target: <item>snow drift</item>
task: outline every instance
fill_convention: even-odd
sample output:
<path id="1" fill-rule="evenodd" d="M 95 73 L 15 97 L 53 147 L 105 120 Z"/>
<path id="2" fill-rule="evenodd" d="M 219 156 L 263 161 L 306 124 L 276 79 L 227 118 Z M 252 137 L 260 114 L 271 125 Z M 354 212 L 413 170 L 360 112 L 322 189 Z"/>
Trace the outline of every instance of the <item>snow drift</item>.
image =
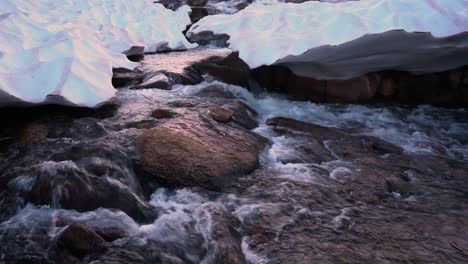
<path id="1" fill-rule="evenodd" d="M 290 4 L 280 3 L 272 5 L 254 4 L 233 15 L 219 15 L 206 17 L 191 27 L 187 35 L 190 36 L 205 32 L 230 35 L 229 48 L 239 52 L 239 56 L 253 69 L 263 65 L 285 65 L 297 74 L 318 79 L 350 79 L 371 72 L 389 69 L 421 73 L 442 71 L 466 65 L 468 60 L 468 0 L 362 0 L 337 3 L 309 2 L 298 4 Z"/>
<path id="2" fill-rule="evenodd" d="M 138 65 L 129 61 L 123 53 L 133 46 L 144 46 L 147 53 L 170 49 L 186 49 L 194 46 L 185 39 L 182 32 L 190 22 L 188 14 L 191 8 L 183 7 L 176 12 L 166 9 L 161 4 L 153 4 L 151 0 L 128 1 L 124 0 L 83 0 L 79 1 L 69 0 L 56 1 L 52 0 L 31 1 L 27 0 L 1 0 L 0 5 L 0 106 L 24 103 L 29 104 L 50 103 L 94 107 L 114 96 L 115 91 L 111 83 L 113 67 L 133 68 Z"/>

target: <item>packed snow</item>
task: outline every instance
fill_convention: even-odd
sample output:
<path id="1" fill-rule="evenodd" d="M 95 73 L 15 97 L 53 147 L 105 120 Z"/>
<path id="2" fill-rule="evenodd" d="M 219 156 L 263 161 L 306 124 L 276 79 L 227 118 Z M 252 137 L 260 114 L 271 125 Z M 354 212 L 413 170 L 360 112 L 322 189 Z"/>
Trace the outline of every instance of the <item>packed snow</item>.
<path id="1" fill-rule="evenodd" d="M 418 73 L 442 71 L 465 65 L 468 60 L 468 0 L 363 0 L 359 1 L 347 1 L 338 3 L 313 1 L 300 4 L 286 3 L 268 4 L 253 4 L 233 15 L 218 15 L 205 17 L 190 28 L 188 36 L 209 31 L 215 34 L 226 34 L 230 36 L 229 46 L 232 50 L 239 51 L 239 55 L 252 69 L 264 65 L 280 64 L 288 67 L 299 75 L 322 79 L 349 79 L 370 72 L 389 69 L 408 71 Z"/>
<path id="2" fill-rule="evenodd" d="M 195 46 L 187 41 L 182 33 L 190 22 L 188 14 L 191 10 L 185 6 L 174 12 L 148 0 L 131 1 L 123 0 L 83 0 L 79 1 L 69 0 L 58 1 L 52 0 L 31 1 L 27 0 L 1 0 L 0 5 L 0 105 L 55 103 L 78 106 L 94 107 L 107 100 L 116 93 L 111 83 L 113 67 L 134 68 L 137 64 L 130 62 L 123 53 L 133 46 L 145 47 L 145 52 L 154 52 L 164 50 L 177 50 L 191 48 Z"/>

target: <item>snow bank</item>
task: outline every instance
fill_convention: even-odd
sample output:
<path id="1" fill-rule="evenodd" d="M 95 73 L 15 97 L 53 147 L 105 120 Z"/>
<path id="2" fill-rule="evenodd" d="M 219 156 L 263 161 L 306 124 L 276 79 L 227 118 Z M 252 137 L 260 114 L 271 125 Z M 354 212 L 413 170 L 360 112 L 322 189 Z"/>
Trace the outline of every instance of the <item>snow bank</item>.
<path id="1" fill-rule="evenodd" d="M 167 9 L 158 4 L 153 4 L 151 0 L 140 0 L 136 1 L 118 0 L 107 1 L 103 0 L 64 0 L 60 1 L 52 0 L 31 1 L 27 0 L 1 0 L 0 5 L 0 106 L 22 103 L 55 103 L 80 106 L 94 107 L 112 97 L 116 91 L 111 84 L 113 67 L 133 68 L 138 65 L 129 61 L 122 53 L 133 46 L 144 46 L 146 53 L 169 49 L 184 49 L 193 47 L 181 33 L 190 22 L 188 13 L 191 9 L 185 6 L 175 12 Z"/>
<path id="2" fill-rule="evenodd" d="M 272 5 L 254 4 L 233 15 L 220 15 L 205 17 L 189 29 L 188 36 L 208 31 L 218 34 L 226 34 L 230 36 L 229 47 L 239 52 L 242 59 L 252 68 L 264 65 L 280 64 L 291 68 L 296 74 L 321 79 L 350 79 L 368 72 L 391 69 L 420 73 L 446 70 L 468 64 L 468 34 L 463 32 L 468 32 L 468 0 L 362 0 L 337 3 L 309 2 L 298 4 L 291 4 L 280 3 Z"/>

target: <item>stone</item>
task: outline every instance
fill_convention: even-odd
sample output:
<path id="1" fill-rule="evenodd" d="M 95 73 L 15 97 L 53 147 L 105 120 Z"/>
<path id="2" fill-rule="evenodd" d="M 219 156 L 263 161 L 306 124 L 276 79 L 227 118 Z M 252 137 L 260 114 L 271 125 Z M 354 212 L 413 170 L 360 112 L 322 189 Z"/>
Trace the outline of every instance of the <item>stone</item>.
<path id="1" fill-rule="evenodd" d="M 197 118 L 189 120 L 168 121 L 150 130 L 143 132 L 137 139 L 136 147 L 139 158 L 139 169 L 145 174 L 159 182 L 175 186 L 197 186 L 212 190 L 220 190 L 231 183 L 240 176 L 251 173 L 259 166 L 259 155 L 265 145 L 265 139 L 248 131 L 223 125 L 205 118 Z"/>
<path id="2" fill-rule="evenodd" d="M 157 119 L 169 119 L 174 117 L 178 115 L 177 113 L 167 109 L 157 109 L 153 111 L 152 110 L 151 116 Z"/>
<path id="3" fill-rule="evenodd" d="M 142 83 L 134 87 L 131 88 L 133 89 L 145 89 L 154 88 L 166 90 L 169 90 L 171 85 L 169 78 L 163 73 L 162 72 L 159 72 L 155 73 L 149 74 L 143 78 Z"/>
<path id="4" fill-rule="evenodd" d="M 211 107 L 209 110 L 211 117 L 216 121 L 222 123 L 226 123 L 230 121 L 231 121 L 232 118 L 234 113 L 231 111 L 227 109 L 220 107 Z"/>
<path id="5" fill-rule="evenodd" d="M 141 82 L 144 76 L 144 73 L 138 70 L 130 70 L 122 68 L 114 68 L 113 70 L 112 85 L 116 88 L 124 87 L 126 86 L 135 85 Z"/>
<path id="6" fill-rule="evenodd" d="M 87 255 L 104 253 L 111 245 L 108 243 L 91 228 L 83 224 L 79 223 L 74 223 L 69 226 L 61 233 L 57 239 L 57 246 L 64 249 L 68 250 L 71 254 L 79 258 L 82 258 Z"/>
<path id="7" fill-rule="evenodd" d="M 24 145 L 29 145 L 44 139 L 48 137 L 49 131 L 48 127 L 46 125 L 38 123 L 31 123 L 19 129 L 18 133 L 17 142 Z"/>
<path id="8" fill-rule="evenodd" d="M 207 4 L 208 0 L 188 0 L 187 3 L 190 6 L 203 6 Z"/>

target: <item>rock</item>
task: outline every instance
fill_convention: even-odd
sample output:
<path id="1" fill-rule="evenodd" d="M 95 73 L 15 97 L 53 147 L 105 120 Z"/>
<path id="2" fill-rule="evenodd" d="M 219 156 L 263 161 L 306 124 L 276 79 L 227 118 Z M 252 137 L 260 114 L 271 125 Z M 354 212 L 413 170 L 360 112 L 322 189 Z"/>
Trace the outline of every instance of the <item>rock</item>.
<path id="1" fill-rule="evenodd" d="M 226 47 L 228 46 L 227 41 L 228 41 L 230 37 L 226 34 L 214 34 L 210 31 L 206 31 L 195 34 L 191 33 L 193 32 L 188 32 L 186 36 L 190 42 L 195 43 L 202 45 L 214 45 L 218 47 Z"/>
<path id="2" fill-rule="evenodd" d="M 377 81 L 373 82 L 368 75 L 360 78 L 349 80 L 338 80 L 334 81 L 330 80 L 326 82 L 326 96 L 327 102 L 352 103 L 363 102 L 371 100 L 375 96 L 377 88 L 378 83 Z"/>
<path id="3" fill-rule="evenodd" d="M 134 85 L 140 83 L 141 83 L 142 79 L 143 79 L 144 75 L 141 71 L 135 70 L 130 70 L 122 68 L 114 68 L 113 70 L 112 85 L 116 88 L 124 87 L 125 86 Z"/>
<path id="4" fill-rule="evenodd" d="M 157 123 L 153 120 L 141 120 L 143 121 L 138 121 L 127 123 L 126 126 L 128 128 L 144 129 L 148 129 L 153 127 L 156 126 Z"/>
<path id="5" fill-rule="evenodd" d="M 190 120 L 169 121 L 142 133 L 137 139 L 137 150 L 140 170 L 152 178 L 164 183 L 177 186 L 198 186 L 212 190 L 220 190 L 231 183 L 238 177 L 253 172 L 259 165 L 259 155 L 265 144 L 265 140 L 259 136 L 248 131 L 222 125 L 203 118 L 198 118 Z"/>
<path id="6" fill-rule="evenodd" d="M 325 127 L 309 123 L 307 123 L 288 118 L 282 117 L 277 117 L 266 120 L 266 125 L 274 126 L 278 129 L 288 129 L 301 132 L 306 133 L 316 139 L 321 141 L 326 140 L 331 140 L 329 139 L 335 140 L 343 138 L 348 136 L 347 133 L 338 129 L 329 127 Z"/>
<path id="7" fill-rule="evenodd" d="M 209 15 L 209 14 L 208 10 L 204 7 L 198 6 L 194 6 L 193 8 L 192 6 L 192 11 L 190 14 L 190 18 L 193 24 L 194 23 L 195 23 L 202 19 L 204 17 Z"/>
<path id="8" fill-rule="evenodd" d="M 232 118 L 233 122 L 237 124 L 246 129 L 251 130 L 257 127 L 258 125 L 256 119 L 258 115 L 256 111 L 242 101 L 237 100 L 233 102 L 224 106 L 226 108 L 233 112 Z"/>
<path id="9" fill-rule="evenodd" d="M 245 257 L 242 251 L 241 245 L 242 237 L 238 230 L 240 229 L 240 221 L 231 214 L 222 209 L 215 206 L 214 204 L 209 203 L 201 206 L 197 211 L 197 216 L 202 221 L 201 225 L 207 230 L 204 230 L 209 238 L 208 239 L 208 251 L 203 261 L 205 263 L 215 263 L 238 264 L 246 263 Z"/>
<path id="10" fill-rule="evenodd" d="M 68 250 L 71 254 L 79 258 L 82 258 L 87 255 L 104 253 L 111 245 L 108 243 L 92 229 L 85 225 L 80 223 L 74 223 L 67 227 L 58 237 L 56 242 L 58 247 Z"/>
<path id="11" fill-rule="evenodd" d="M 195 94 L 194 95 L 199 97 L 212 98 L 234 99 L 235 99 L 235 97 L 232 93 L 228 91 L 221 85 L 213 84 L 215 85 L 210 85 L 204 88 Z"/>
<path id="12" fill-rule="evenodd" d="M 142 60 L 144 57 L 144 47 L 142 46 L 132 46 L 131 48 L 123 52 L 127 57 L 129 60 L 137 62 L 138 61 Z"/>
<path id="13" fill-rule="evenodd" d="M 169 119 L 174 117 L 178 115 L 177 113 L 167 109 L 157 109 L 152 112 L 151 116 L 157 119 Z"/>
<path id="14" fill-rule="evenodd" d="M 170 89 L 171 84 L 169 79 L 164 73 L 160 72 L 156 72 L 148 75 L 143 78 L 142 83 L 134 87 L 131 88 L 134 89 L 145 89 L 154 88 L 166 90 Z"/>
<path id="15" fill-rule="evenodd" d="M 190 6 L 203 6 L 207 4 L 208 0 L 188 0 L 187 3 Z"/>
<path id="16" fill-rule="evenodd" d="M 380 87 L 378 93 L 384 97 L 389 98 L 393 97 L 394 96 L 396 92 L 395 85 L 394 81 L 391 79 L 384 79 L 382 82 Z"/>
<path id="17" fill-rule="evenodd" d="M 209 109 L 210 114 L 213 119 L 221 123 L 225 123 L 229 122 L 232 118 L 234 113 L 231 111 L 227 109 L 220 107 L 213 107 Z"/>
<path id="18" fill-rule="evenodd" d="M 233 53 L 229 54 L 226 58 L 212 58 L 209 60 L 195 64 L 194 67 L 198 70 L 203 73 L 207 73 L 216 78 L 216 79 L 229 84 L 232 84 L 244 87 L 249 87 L 249 80 L 251 79 L 249 66 L 238 57 L 238 53 Z"/>
<path id="19" fill-rule="evenodd" d="M 195 107 L 195 105 L 192 101 L 188 100 L 175 100 L 177 101 L 172 101 L 168 103 L 168 106 L 176 108 L 190 108 Z"/>
<path id="20" fill-rule="evenodd" d="M 17 139 L 18 143 L 25 145 L 31 144 L 41 140 L 47 138 L 49 131 L 48 127 L 46 125 L 38 123 L 31 123 L 21 128 L 18 132 L 18 137 Z"/>

